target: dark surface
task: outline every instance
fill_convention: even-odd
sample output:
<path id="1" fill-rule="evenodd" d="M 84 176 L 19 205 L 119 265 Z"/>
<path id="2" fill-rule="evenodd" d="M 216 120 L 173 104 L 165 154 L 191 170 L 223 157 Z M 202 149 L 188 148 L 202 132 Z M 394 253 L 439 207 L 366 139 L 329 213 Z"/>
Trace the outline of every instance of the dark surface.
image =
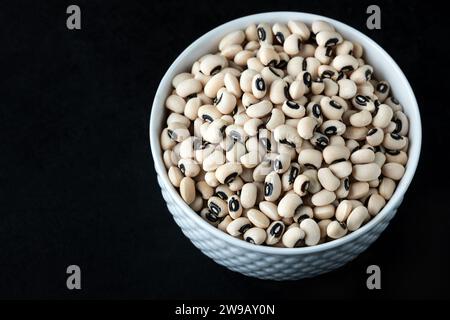
<path id="1" fill-rule="evenodd" d="M 444 164 L 448 127 L 448 69 L 445 31 L 448 21 L 438 4 L 406 2 L 378 2 L 382 10 L 382 29 L 371 31 L 366 28 L 366 8 L 371 2 L 329 1 L 228 1 L 223 3 L 183 1 L 17 1 L 5 1 L 0 4 L 0 62 L 1 66 L 0 146 L 0 298 L 276 298 L 289 299 L 325 298 L 449 298 L 450 270 L 448 189 L 449 173 Z M 184 237 L 166 209 L 155 178 L 148 140 L 148 125 L 150 106 L 157 86 L 165 71 L 180 52 L 194 40 L 212 28 L 232 19 L 249 14 L 275 10 L 294 10 L 322 14 L 342 21 L 362 31 L 379 43 L 397 61 L 414 88 L 422 113 L 424 139 L 421 160 L 416 176 L 396 217 L 377 242 L 357 259 L 339 270 L 308 280 L 281 283 L 247 278 L 217 265 L 201 253 Z M 72 3 L 80 4 L 82 11 L 82 31 L 66 30 L 66 7 Z M 82 291 L 66 290 L 66 267 L 71 264 L 81 265 L 82 273 Z M 366 266 L 378 264 L 382 271 L 382 290 L 375 292 L 366 289 Z"/>

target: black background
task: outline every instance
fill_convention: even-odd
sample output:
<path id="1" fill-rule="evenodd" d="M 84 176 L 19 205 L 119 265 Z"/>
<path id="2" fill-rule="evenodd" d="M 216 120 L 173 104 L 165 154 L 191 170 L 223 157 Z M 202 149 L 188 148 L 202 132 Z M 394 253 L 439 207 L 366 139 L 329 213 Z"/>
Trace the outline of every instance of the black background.
<path id="1" fill-rule="evenodd" d="M 446 150 L 449 118 L 448 93 L 448 24 L 445 7 L 428 2 L 377 2 L 382 12 L 382 30 L 366 29 L 366 9 L 370 2 L 350 1 L 112 1 L 2 1 L 0 7 L 0 298 L 95 298 L 210 299 L 272 298 L 287 299 L 335 298 L 449 298 L 450 270 L 448 188 L 449 177 Z M 165 71 L 180 52 L 198 37 L 220 24 L 245 15 L 276 10 L 304 11 L 332 17 L 360 30 L 379 43 L 398 63 L 410 81 L 420 105 L 423 125 L 423 144 L 421 160 L 416 176 L 397 215 L 378 241 L 358 258 L 341 269 L 312 279 L 288 282 L 262 281 L 245 277 L 217 265 L 201 253 L 184 237 L 167 210 L 157 185 L 149 148 L 148 127 L 150 108 L 156 88 Z M 366 289 L 366 267 L 371 264 L 380 265 L 382 272 L 382 290 L 374 292 Z M 82 270 L 82 291 L 69 291 L 66 287 L 66 266 L 78 264 Z M 82 12 L 82 30 L 70 32 L 66 27 L 66 7 L 78 3 Z"/>

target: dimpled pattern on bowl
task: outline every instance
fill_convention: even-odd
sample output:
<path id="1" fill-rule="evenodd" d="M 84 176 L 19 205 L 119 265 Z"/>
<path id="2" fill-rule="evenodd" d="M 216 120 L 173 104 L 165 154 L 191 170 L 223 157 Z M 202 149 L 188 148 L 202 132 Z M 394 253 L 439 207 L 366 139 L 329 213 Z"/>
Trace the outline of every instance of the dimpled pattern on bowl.
<path id="1" fill-rule="evenodd" d="M 296 256 L 277 254 L 268 254 L 255 251 L 246 250 L 231 243 L 218 238 L 189 217 L 173 200 L 158 174 L 158 181 L 169 210 L 187 238 L 206 255 L 219 264 L 245 275 L 262 279 L 281 280 L 293 280 L 311 277 L 336 269 L 355 258 L 376 240 L 394 215 L 398 206 L 382 219 L 371 229 L 353 241 L 337 247 L 315 253 L 306 253 Z"/>

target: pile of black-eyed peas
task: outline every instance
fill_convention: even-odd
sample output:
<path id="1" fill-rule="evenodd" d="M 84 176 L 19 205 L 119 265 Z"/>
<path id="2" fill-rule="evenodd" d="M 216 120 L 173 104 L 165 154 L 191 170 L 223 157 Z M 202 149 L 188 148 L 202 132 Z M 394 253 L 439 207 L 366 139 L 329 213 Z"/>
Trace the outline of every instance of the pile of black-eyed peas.
<path id="1" fill-rule="evenodd" d="M 177 188 L 184 201 L 206 221 L 233 236 L 255 244 L 283 247 L 311 246 L 342 237 L 360 227 L 380 212 L 395 190 L 397 182 L 403 177 L 408 156 L 408 119 L 398 101 L 391 95 L 389 82 L 375 79 L 373 67 L 365 62 L 361 45 L 345 40 L 328 22 L 316 21 L 310 26 L 298 21 L 284 23 L 249 25 L 246 29 L 232 32 L 220 40 L 217 51 L 199 58 L 189 71 L 177 75 L 172 81 L 173 89 L 165 103 L 168 113 L 166 126 L 161 133 L 161 143 L 163 158 L 171 183 Z"/>

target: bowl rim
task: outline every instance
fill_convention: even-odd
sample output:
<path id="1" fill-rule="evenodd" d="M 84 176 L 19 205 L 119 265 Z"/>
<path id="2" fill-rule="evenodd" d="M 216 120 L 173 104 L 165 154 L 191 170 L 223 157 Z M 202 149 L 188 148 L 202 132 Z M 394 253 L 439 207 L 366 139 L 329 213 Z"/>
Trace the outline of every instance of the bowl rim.
<path id="1" fill-rule="evenodd" d="M 155 169 L 176 205 L 194 222 L 212 234 L 219 239 L 243 249 L 265 254 L 288 255 L 295 255 L 316 253 L 329 250 L 346 244 L 365 234 L 383 220 L 395 209 L 395 205 L 400 203 L 412 180 L 416 170 L 420 156 L 422 137 L 422 130 L 420 113 L 416 98 L 409 82 L 406 77 L 392 57 L 379 45 L 366 35 L 354 28 L 337 20 L 320 15 L 302 12 L 288 11 L 272 11 L 244 16 L 227 22 L 216 27 L 198 38 L 180 53 L 165 73 L 158 87 L 153 100 L 149 122 L 150 145 Z M 202 218 L 186 204 L 170 181 L 162 157 L 162 153 L 159 141 L 160 132 L 156 132 L 156 126 L 155 113 L 161 108 L 165 108 L 161 100 L 166 98 L 166 93 L 162 94 L 164 82 L 171 81 L 169 75 L 189 54 L 195 48 L 206 38 L 234 24 L 242 23 L 248 20 L 258 20 L 263 21 L 271 18 L 275 15 L 297 15 L 299 20 L 306 18 L 312 20 L 321 20 L 329 22 L 337 29 L 345 29 L 349 33 L 353 33 L 356 38 L 363 39 L 379 50 L 382 56 L 381 60 L 388 62 L 401 79 L 403 88 L 412 99 L 413 104 L 408 107 L 409 118 L 415 117 L 414 126 L 410 126 L 409 131 L 414 130 L 416 135 L 414 143 L 410 145 L 405 173 L 397 185 L 394 193 L 380 212 L 367 223 L 355 231 L 341 238 L 309 247 L 287 248 L 255 245 L 234 237 L 211 225 Z"/>

